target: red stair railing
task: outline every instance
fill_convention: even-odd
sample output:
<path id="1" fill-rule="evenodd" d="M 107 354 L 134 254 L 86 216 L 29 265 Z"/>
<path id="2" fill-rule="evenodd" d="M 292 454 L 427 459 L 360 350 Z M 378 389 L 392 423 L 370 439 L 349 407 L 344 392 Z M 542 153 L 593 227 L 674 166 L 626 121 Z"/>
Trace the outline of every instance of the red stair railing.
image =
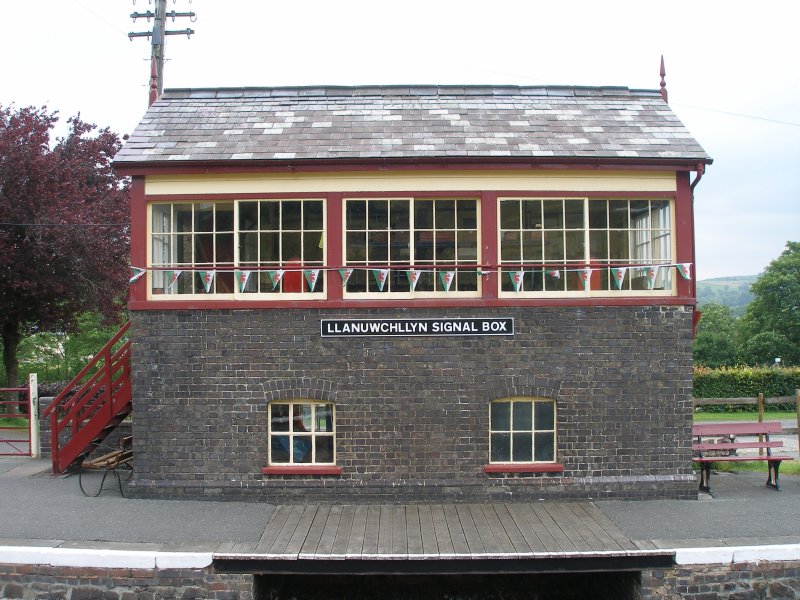
<path id="1" fill-rule="evenodd" d="M 120 330 L 94 357 L 43 412 L 42 416 L 50 416 L 53 474 L 61 474 L 88 453 L 108 434 L 115 420 L 120 421 L 130 413 L 132 396 L 130 365 L 130 340 L 123 338 L 131 326 L 129 321 Z"/>

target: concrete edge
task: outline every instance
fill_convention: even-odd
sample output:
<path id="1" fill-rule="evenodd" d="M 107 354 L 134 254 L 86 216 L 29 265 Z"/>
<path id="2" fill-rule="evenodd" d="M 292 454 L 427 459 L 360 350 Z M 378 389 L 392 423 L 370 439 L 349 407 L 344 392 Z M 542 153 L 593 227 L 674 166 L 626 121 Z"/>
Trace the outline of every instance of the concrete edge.
<path id="1" fill-rule="evenodd" d="M 747 546 L 733 546 L 698 548 L 674 548 L 676 564 L 681 565 L 720 564 L 730 564 L 777 561 L 800 561 L 800 544 L 787 544 L 783 545 Z"/>
<path id="2" fill-rule="evenodd" d="M 201 569 L 210 566 L 213 561 L 213 554 L 209 552 L 169 552 L 76 548 L 36 547 L 24 546 L 0 546 L 0 564 L 27 564 L 66 567 L 101 568 L 162 569 Z"/>

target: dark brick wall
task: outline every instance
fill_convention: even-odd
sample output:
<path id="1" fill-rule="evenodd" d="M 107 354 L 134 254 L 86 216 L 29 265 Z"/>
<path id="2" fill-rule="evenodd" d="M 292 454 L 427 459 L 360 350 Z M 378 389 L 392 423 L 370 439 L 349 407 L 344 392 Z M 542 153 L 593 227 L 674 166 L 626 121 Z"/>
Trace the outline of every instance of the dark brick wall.
<path id="1" fill-rule="evenodd" d="M 641 600 L 681 599 L 686 600 L 793 600 L 800 597 L 800 562 L 795 561 L 775 562 L 765 562 L 685 566 L 667 570 L 646 571 L 642 573 Z"/>
<path id="2" fill-rule="evenodd" d="M 146 311 L 133 313 L 134 440 L 136 477 L 131 490 L 138 495 L 256 497 L 271 500 L 318 500 L 447 501 L 559 498 L 613 498 L 697 497 L 691 470 L 691 310 L 680 307 L 564 307 L 434 310 L 365 309 L 317 310 L 302 309 Z M 488 402 L 517 394 L 555 398 L 558 414 L 558 460 L 565 466 L 564 474 L 509 477 L 484 474 L 483 467 L 488 461 Z M 337 464 L 343 469 L 341 476 L 267 476 L 260 473 L 267 460 L 267 403 L 273 399 L 322 398 L 337 404 Z M 320 318 L 403 318 L 412 317 L 515 317 L 515 337 L 320 338 Z"/>

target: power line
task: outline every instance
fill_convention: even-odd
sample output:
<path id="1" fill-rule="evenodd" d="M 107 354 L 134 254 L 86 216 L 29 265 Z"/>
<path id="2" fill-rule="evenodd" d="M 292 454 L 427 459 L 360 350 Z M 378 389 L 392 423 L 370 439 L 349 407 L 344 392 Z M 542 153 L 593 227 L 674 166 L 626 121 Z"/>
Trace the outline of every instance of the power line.
<path id="1" fill-rule="evenodd" d="M 714 109 L 673 102 L 672 105 L 682 106 L 688 108 L 710 112 L 751 119 L 786 125 L 800 127 L 800 123 L 785 121 L 763 117 Z"/>

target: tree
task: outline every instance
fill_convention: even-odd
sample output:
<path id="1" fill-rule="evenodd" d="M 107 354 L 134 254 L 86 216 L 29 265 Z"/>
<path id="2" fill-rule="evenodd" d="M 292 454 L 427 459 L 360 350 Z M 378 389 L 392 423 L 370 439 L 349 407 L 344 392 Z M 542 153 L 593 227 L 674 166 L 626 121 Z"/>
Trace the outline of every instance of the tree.
<path id="1" fill-rule="evenodd" d="M 701 316 L 692 345 L 694 360 L 696 364 L 712 368 L 724 366 L 732 366 L 736 363 L 737 351 L 736 332 L 738 320 L 734 317 L 732 308 L 715 302 L 710 302 L 700 306 Z"/>
<path id="2" fill-rule="evenodd" d="M 800 242 L 789 241 L 781 255 L 770 263 L 761 276 L 751 287 L 755 299 L 747 307 L 743 320 L 744 345 L 757 335 L 769 332 L 776 335 L 769 337 L 761 336 L 757 344 L 752 342 L 754 352 L 758 349 L 759 356 L 772 355 L 770 361 L 775 357 L 781 357 L 785 365 L 800 365 Z M 778 345 L 771 352 L 764 345 L 770 338 Z"/>
<path id="3" fill-rule="evenodd" d="M 52 131 L 58 120 L 57 112 L 49 113 L 46 107 L 17 109 L 0 106 L 0 331 L 7 384 L 14 388 L 18 382 L 18 347 L 23 336 L 38 331 L 69 331 L 74 328 L 76 316 L 89 309 L 100 311 L 108 319 L 114 319 L 127 286 L 129 245 L 129 184 L 114 174 L 110 163 L 121 145 L 118 136 L 106 128 L 95 132 L 96 126 L 82 122 L 79 115 L 68 120 L 68 133 L 62 138 L 51 141 Z"/>

